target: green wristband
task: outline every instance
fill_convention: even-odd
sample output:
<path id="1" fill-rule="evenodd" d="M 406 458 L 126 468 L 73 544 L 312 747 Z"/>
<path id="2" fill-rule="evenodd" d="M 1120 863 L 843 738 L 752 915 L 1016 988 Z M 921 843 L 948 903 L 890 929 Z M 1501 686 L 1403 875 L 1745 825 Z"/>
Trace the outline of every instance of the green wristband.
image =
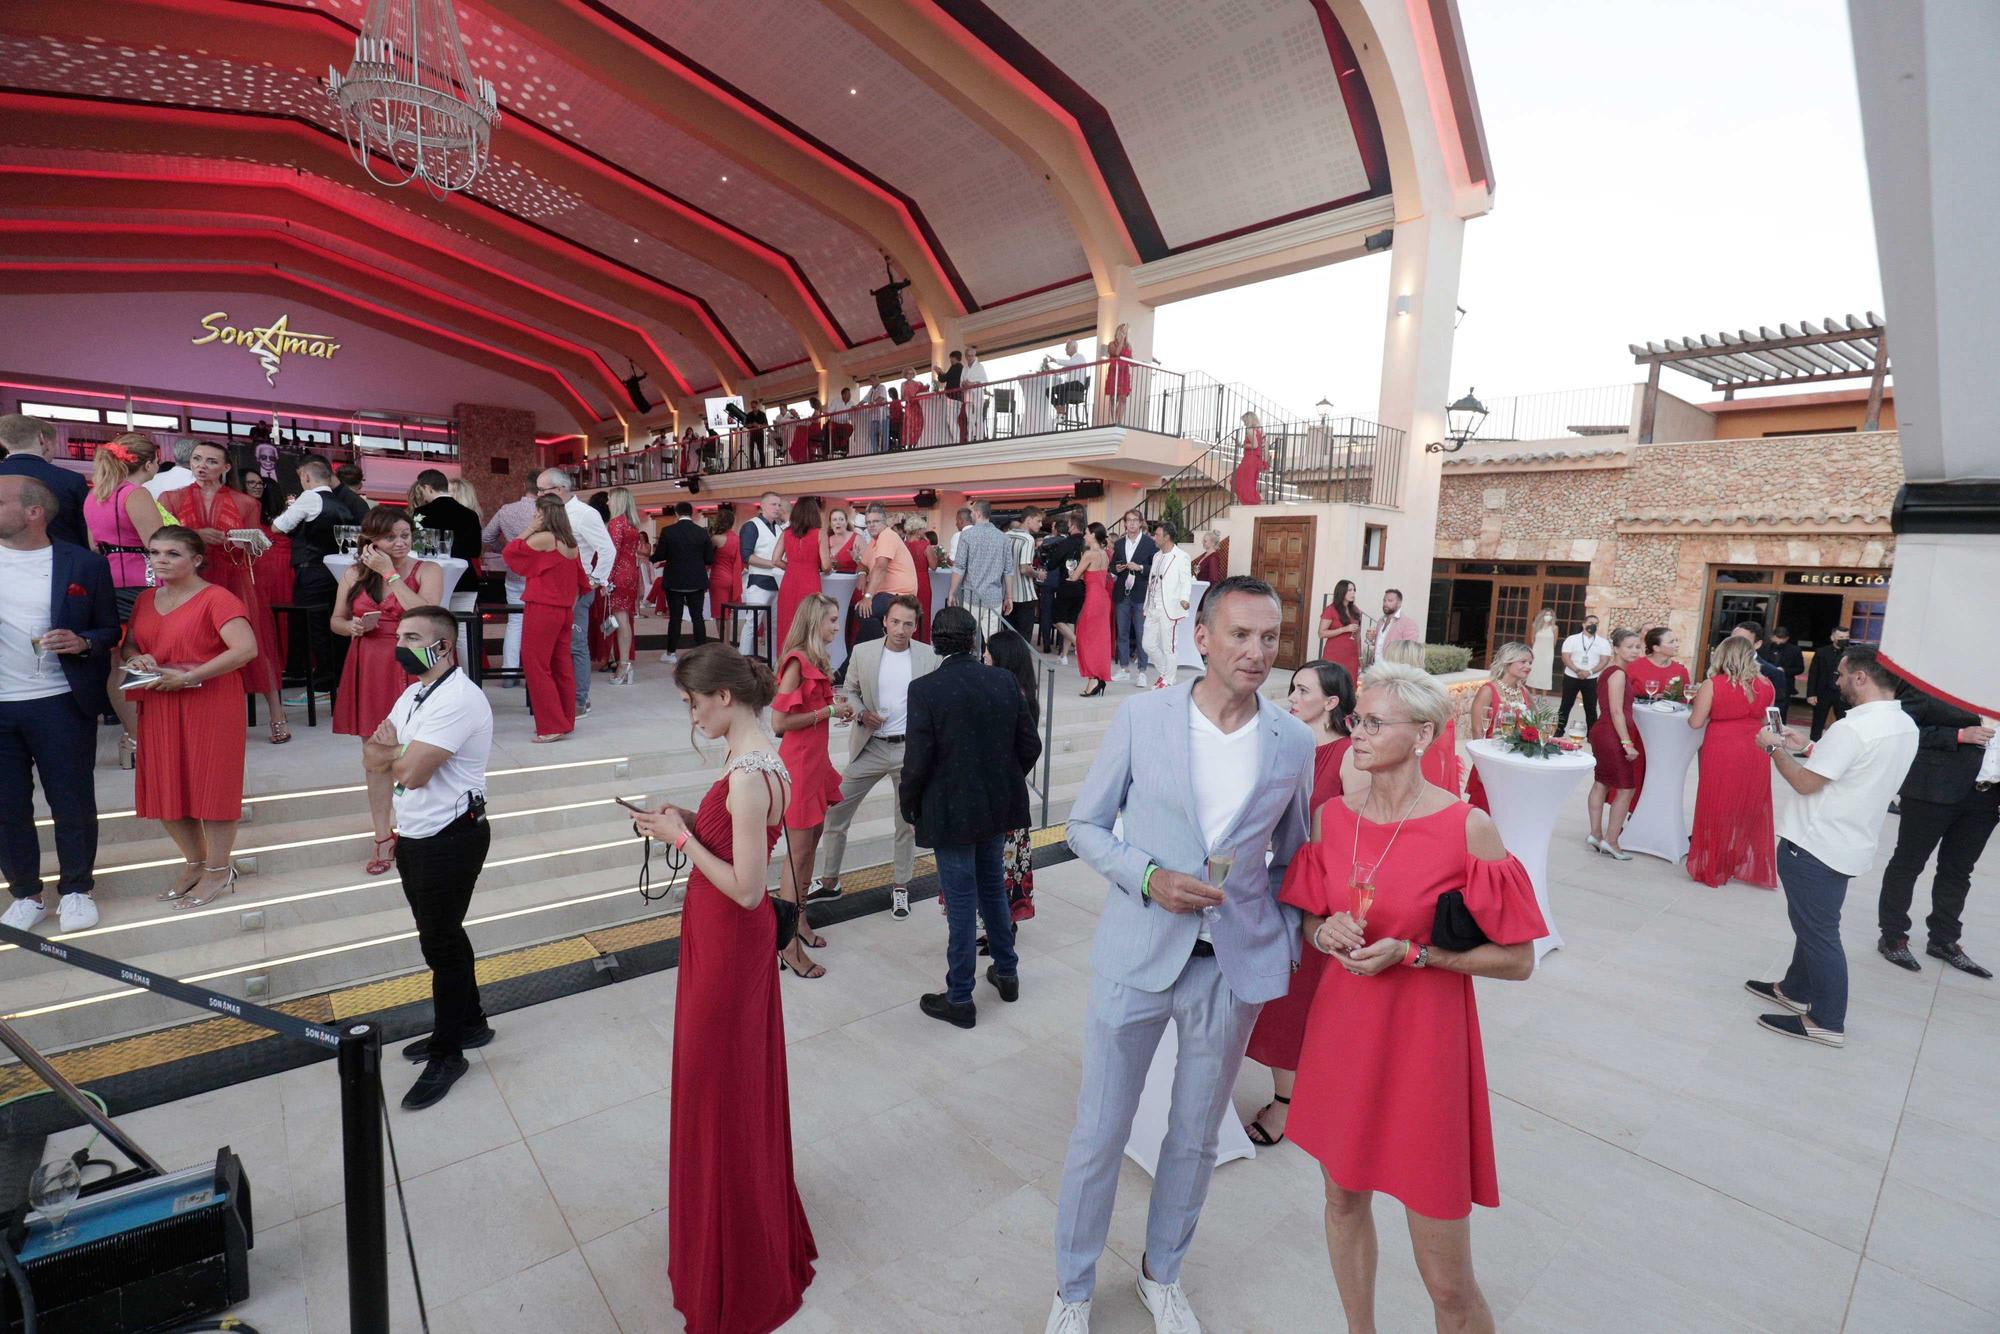
<path id="1" fill-rule="evenodd" d="M 1149 864 L 1142 879 L 1141 896 L 1143 901 L 1150 904 L 1150 895 L 1149 890 L 1151 877 L 1160 868 L 1155 864 Z"/>

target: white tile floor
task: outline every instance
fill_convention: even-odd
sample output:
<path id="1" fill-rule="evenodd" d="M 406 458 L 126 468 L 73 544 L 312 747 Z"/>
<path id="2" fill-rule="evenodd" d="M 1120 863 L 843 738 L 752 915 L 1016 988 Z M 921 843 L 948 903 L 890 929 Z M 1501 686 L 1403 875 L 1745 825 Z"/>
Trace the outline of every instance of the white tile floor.
<path id="1" fill-rule="evenodd" d="M 1854 990 L 1847 1048 L 1836 1052 L 1763 1034 L 1741 980 L 1775 976 L 1790 948 L 1780 896 L 1737 886 L 1709 891 L 1647 857 L 1622 867 L 1582 850 L 1580 801 L 1551 855 L 1554 905 L 1568 942 L 1528 984 L 1479 984 L 1504 1205 L 1473 1224 L 1479 1276 L 1504 1330 L 1515 1331 L 1943 1332 L 2000 1330 L 2000 985 L 1941 971 L 1897 972 L 1871 950 L 1875 875 L 1858 879 L 1846 913 Z M 1076 864 L 1041 874 L 1038 916 L 1023 934 L 1024 996 L 1009 1008 L 982 994 L 980 1027 L 965 1033 L 921 1017 L 914 1000 L 941 983 L 943 920 L 927 903 L 905 924 L 879 916 L 829 930 L 826 979 L 784 981 L 800 1187 L 822 1251 L 817 1279 L 790 1330 L 882 1332 L 1039 1331 L 1051 1291 L 1051 1234 L 1061 1155 L 1073 1116 L 1088 949 L 1103 883 Z M 442 1334 L 639 1334 L 680 1329 L 666 1281 L 666 1145 L 674 976 L 669 972 L 501 1017 L 500 1036 L 441 1107 L 392 1115 L 434 1328 Z M 334 1082 L 326 1064 L 126 1118 L 131 1130 L 169 1165 L 196 1162 L 227 1142 L 246 1158 L 258 1201 L 252 1299 L 239 1313 L 269 1334 L 346 1329 Z M 1320 1236 L 1318 1174 L 1290 1145 L 1220 1169 L 1184 1280 L 1209 1329 L 1279 1333 L 1344 1328 Z M 1130 1286 L 1142 1239 L 1146 1177 L 1128 1164 L 1101 1277 L 1095 1329 L 1113 1334 L 1150 1328 Z M 1429 1312 L 1393 1205 L 1382 1204 L 1381 1329 L 1430 1329 Z M 2000 958 L 2000 874 L 1975 881 L 1966 944 Z M 1247 1117 L 1269 1092 L 1263 1071 L 1247 1066 L 1236 1099 Z M 396 1261 L 396 1326 L 415 1327 L 407 1265 Z M 411 1074 L 396 1061 L 392 1101 Z"/>

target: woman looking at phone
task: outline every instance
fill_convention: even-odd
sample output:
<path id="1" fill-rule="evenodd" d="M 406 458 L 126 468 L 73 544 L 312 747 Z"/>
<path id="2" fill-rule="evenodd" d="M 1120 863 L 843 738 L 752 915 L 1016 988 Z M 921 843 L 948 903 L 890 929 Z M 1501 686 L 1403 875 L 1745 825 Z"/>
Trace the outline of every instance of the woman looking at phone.
<path id="1" fill-rule="evenodd" d="M 333 732 L 365 739 L 373 735 L 413 677 L 404 672 L 395 657 L 396 635 L 403 611 L 441 603 L 444 575 L 440 566 L 410 557 L 413 530 L 405 511 L 379 506 L 369 512 L 361 524 L 359 557 L 340 577 L 330 622 L 333 632 L 351 639 L 334 708 Z M 365 773 L 374 841 L 366 874 L 381 875 L 394 866 L 393 777 L 387 773 Z"/>

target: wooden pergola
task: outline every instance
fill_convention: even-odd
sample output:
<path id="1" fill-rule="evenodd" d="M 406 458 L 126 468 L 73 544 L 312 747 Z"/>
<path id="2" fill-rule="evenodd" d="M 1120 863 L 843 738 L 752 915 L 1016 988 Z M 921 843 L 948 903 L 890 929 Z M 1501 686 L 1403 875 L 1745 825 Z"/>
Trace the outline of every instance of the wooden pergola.
<path id="1" fill-rule="evenodd" d="M 1823 326 L 1809 320 L 1796 327 L 1788 323 L 1774 330 L 1765 325 L 1755 334 L 1745 330 L 1631 346 L 1636 363 L 1649 366 L 1639 430 L 1639 444 L 1653 441 L 1661 367 L 1668 366 L 1721 390 L 1725 399 L 1734 399 L 1737 389 L 1797 385 L 1868 377 L 1870 385 L 1863 430 L 1878 431 L 1885 380 L 1890 371 L 1884 319 L 1871 311 L 1862 316 L 1828 317 Z"/>

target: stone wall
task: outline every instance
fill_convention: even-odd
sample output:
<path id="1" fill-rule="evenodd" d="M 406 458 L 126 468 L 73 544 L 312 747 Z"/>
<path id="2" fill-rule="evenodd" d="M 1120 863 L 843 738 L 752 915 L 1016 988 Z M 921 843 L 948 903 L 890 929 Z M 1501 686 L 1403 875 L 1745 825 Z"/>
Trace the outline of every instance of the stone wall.
<path id="1" fill-rule="evenodd" d="M 489 517 L 502 505 L 520 497 L 540 464 L 539 451 L 535 442 L 536 416 L 530 412 L 489 405 L 460 403 L 453 410 L 458 424 L 461 475 L 473 485 L 479 496 L 481 513 Z"/>

